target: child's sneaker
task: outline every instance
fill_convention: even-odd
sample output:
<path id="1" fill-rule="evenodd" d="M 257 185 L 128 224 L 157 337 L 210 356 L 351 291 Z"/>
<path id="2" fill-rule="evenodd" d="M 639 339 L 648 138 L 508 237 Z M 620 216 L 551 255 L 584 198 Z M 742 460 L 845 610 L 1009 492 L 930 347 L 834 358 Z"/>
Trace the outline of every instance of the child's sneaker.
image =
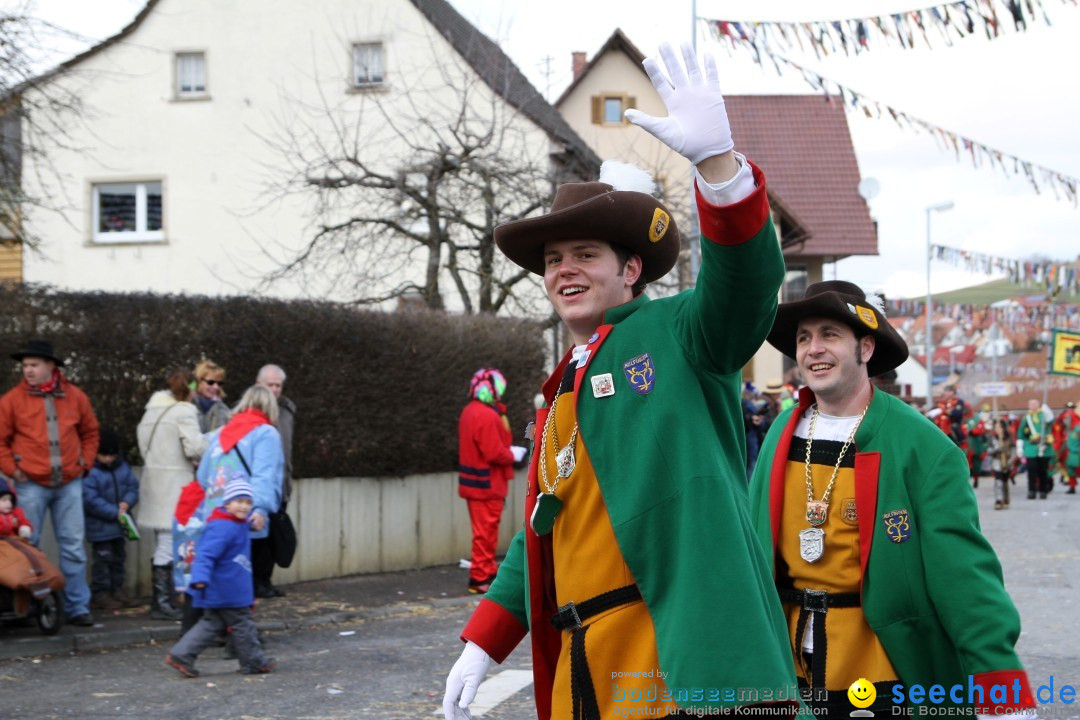
<path id="1" fill-rule="evenodd" d="M 249 666 L 241 667 L 240 672 L 244 674 L 264 674 L 273 672 L 276 668 L 276 660 L 273 658 L 267 658 L 262 665 L 251 667 Z"/>
<path id="2" fill-rule="evenodd" d="M 178 671 L 182 675 L 187 678 L 194 678 L 199 676 L 199 671 L 195 668 L 193 664 L 187 662 L 169 653 L 166 658 L 165 663 Z"/>

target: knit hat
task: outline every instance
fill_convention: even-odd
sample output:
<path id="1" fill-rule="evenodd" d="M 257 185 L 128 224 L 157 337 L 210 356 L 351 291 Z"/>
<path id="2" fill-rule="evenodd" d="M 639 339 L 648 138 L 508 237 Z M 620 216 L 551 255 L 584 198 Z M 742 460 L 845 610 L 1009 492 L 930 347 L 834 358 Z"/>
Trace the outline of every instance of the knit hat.
<path id="1" fill-rule="evenodd" d="M 475 372 L 470 382 L 469 396 L 484 403 L 491 405 L 501 400 L 505 392 L 507 384 L 504 375 L 496 368 L 483 368 Z"/>
<path id="2" fill-rule="evenodd" d="M 253 489 L 249 481 L 243 478 L 234 478 L 226 483 L 223 504 L 227 503 L 232 500 L 245 497 L 253 500 Z"/>

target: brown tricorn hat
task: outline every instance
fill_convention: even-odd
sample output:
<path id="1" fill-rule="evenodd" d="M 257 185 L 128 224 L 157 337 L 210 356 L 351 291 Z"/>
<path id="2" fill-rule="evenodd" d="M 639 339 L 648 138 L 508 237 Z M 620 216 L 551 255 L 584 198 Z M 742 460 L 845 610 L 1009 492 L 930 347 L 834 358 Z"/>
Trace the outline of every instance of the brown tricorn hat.
<path id="1" fill-rule="evenodd" d="M 813 317 L 825 317 L 838 320 L 850 326 L 858 335 L 868 334 L 875 338 L 875 349 L 867 365 L 868 375 L 873 377 L 894 369 L 906 360 L 909 353 L 906 343 L 888 321 L 882 311 L 868 300 L 863 290 L 853 283 L 842 281 L 827 281 L 809 285 L 803 299 L 779 304 L 773 326 L 767 338 L 768 342 L 784 354 L 794 359 L 796 355 L 796 338 L 798 323 L 802 320 Z"/>
<path id="2" fill-rule="evenodd" d="M 664 276 L 676 263 L 680 249 L 680 235 L 676 224 L 667 208 L 658 200 L 645 192 L 617 189 L 605 182 L 566 183 L 558 187 L 550 211 L 543 216 L 512 221 L 494 228 L 494 236 L 497 246 L 514 263 L 542 277 L 545 270 L 544 243 L 568 240 L 599 240 L 621 246 L 642 259 L 642 276 L 646 282 L 652 282 Z"/>

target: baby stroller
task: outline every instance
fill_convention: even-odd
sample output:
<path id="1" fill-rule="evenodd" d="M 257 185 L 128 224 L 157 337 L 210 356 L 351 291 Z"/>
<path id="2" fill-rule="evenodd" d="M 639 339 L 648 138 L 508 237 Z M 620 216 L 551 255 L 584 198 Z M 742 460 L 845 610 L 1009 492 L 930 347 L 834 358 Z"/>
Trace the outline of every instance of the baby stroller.
<path id="1" fill-rule="evenodd" d="M 63 623 L 64 617 L 61 593 L 65 585 L 64 577 L 57 567 L 48 560 L 45 555 L 36 548 L 17 538 L 11 537 L 0 537 L 0 622 L 34 617 L 41 632 L 50 635 L 57 633 Z"/>

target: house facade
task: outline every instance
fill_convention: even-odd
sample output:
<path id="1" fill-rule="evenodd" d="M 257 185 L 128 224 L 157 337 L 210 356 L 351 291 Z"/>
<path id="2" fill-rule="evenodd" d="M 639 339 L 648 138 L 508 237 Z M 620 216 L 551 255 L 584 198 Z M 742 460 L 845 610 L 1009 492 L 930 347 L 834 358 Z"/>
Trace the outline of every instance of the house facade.
<path id="1" fill-rule="evenodd" d="M 764 169 L 774 221 L 788 270 L 780 300 L 800 299 L 808 284 L 823 280 L 823 265 L 854 255 L 877 255 L 877 233 L 865 201 L 858 193 L 860 176 L 842 103 L 827 103 L 818 95 L 773 96 L 725 95 L 727 111 L 736 135 L 737 149 Z M 652 171 L 682 227 L 689 227 L 690 163 L 648 134 L 621 119 L 624 110 L 633 106 L 655 116 L 667 113 L 641 64 L 645 57 L 620 30 L 616 30 L 590 60 L 583 52 L 573 54 L 574 79 L 555 104 L 570 125 L 602 158 L 632 162 Z M 793 365 L 766 343 L 743 374 L 760 387 L 769 380 L 781 378 Z M 682 290 L 692 284 L 690 250 L 686 247 L 675 276 L 667 287 Z"/>
<path id="2" fill-rule="evenodd" d="M 497 124 L 501 154 L 531 162 L 557 177 L 584 177 L 595 172 L 597 157 L 494 44 L 460 16 L 445 0 L 324 0 L 315 4 L 286 0 L 152 0 L 123 31 L 64 64 L 46 79 L 79 97 L 84 113 L 71 119 L 68 143 L 49 152 L 49 167 L 24 166 L 22 176 L 28 192 L 46 192 L 61 200 L 63 213 L 30 210 L 24 222 L 41 243 L 40 252 L 24 251 L 2 268 L 22 280 L 72 289 L 209 294 L 263 293 L 283 297 L 310 296 L 344 299 L 359 288 L 334 287 L 323 272 L 299 271 L 267 283 L 267 276 L 298 255 L 325 227 L 365 214 L 365 208 L 328 204 L 329 193 L 310 192 L 364 172 L 389 184 L 412 182 L 409 163 L 423 149 L 437 146 L 452 118 L 467 115 L 468 131 L 480 134 Z M 412 282 L 428 259 L 388 252 L 384 268 L 376 255 L 363 263 L 389 289 Z M 406 232 L 382 206 L 369 209 L 382 226 L 377 238 L 388 251 L 398 247 L 395 233 Z M 454 309 L 453 282 L 443 279 L 448 308 Z"/>

